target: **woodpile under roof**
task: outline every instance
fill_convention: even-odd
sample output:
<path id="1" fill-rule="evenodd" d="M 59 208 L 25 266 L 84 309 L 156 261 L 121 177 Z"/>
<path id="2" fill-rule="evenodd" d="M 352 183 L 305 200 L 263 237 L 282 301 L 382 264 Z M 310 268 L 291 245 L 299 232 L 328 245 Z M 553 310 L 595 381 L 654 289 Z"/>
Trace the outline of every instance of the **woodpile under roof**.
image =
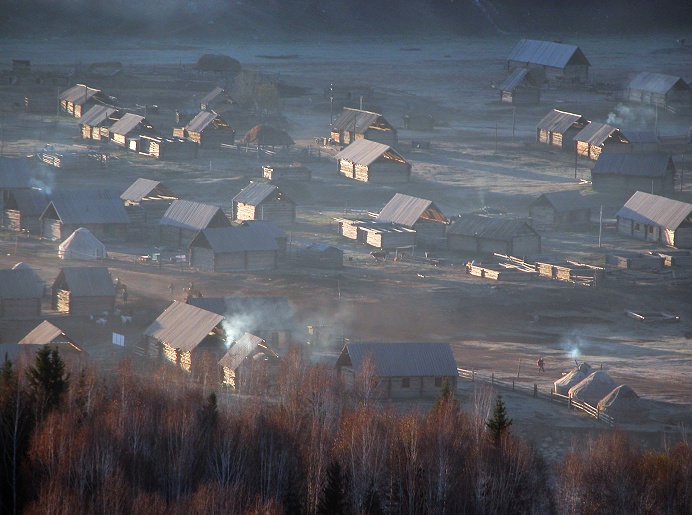
<path id="1" fill-rule="evenodd" d="M 266 124 L 262 124 L 256 126 L 249 130 L 247 134 L 242 138 L 241 142 L 245 144 L 249 144 L 261 146 L 289 146 L 295 143 L 285 130 L 275 128 Z"/>

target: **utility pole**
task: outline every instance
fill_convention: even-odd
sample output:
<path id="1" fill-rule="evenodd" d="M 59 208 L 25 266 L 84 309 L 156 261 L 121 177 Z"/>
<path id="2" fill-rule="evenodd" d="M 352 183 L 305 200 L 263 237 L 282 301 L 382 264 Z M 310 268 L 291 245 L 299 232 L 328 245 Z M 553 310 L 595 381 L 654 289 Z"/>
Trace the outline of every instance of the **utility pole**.
<path id="1" fill-rule="evenodd" d="M 334 99 L 333 88 L 333 84 L 330 84 L 330 129 L 333 122 L 333 103 Z"/>
<path id="2" fill-rule="evenodd" d="M 515 140 L 515 127 L 516 111 L 516 107 L 513 107 L 512 126 L 512 142 L 516 141 Z"/>
<path id="3" fill-rule="evenodd" d="M 495 129 L 495 155 L 497 155 L 498 149 L 498 125 L 496 122 Z"/>
<path id="4" fill-rule="evenodd" d="M 603 211 L 603 207 L 601 204 L 600 208 L 599 221 L 599 231 L 598 244 L 599 248 L 601 248 L 602 228 L 602 219 Z"/>

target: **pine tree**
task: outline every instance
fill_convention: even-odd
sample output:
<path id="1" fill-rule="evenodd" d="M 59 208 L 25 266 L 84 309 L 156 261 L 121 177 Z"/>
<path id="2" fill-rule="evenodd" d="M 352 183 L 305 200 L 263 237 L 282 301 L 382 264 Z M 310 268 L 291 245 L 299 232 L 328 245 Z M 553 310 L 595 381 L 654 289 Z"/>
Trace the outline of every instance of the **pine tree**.
<path id="1" fill-rule="evenodd" d="M 507 433 L 512 422 L 512 420 L 507 417 L 507 412 L 500 393 L 497 396 L 493 415 L 486 424 L 489 429 L 492 442 L 498 444 L 505 433 Z"/>
<path id="2" fill-rule="evenodd" d="M 37 352 L 33 366 L 28 367 L 26 374 L 30 393 L 36 405 L 37 413 L 41 416 L 59 405 L 69 385 L 69 373 L 65 373 L 65 365 L 56 346 L 52 349 L 48 346 L 44 346 Z"/>
<path id="3" fill-rule="evenodd" d="M 339 463 L 335 460 L 329 464 L 326 471 L 327 475 L 326 483 L 316 512 L 320 515 L 339 515 L 345 513 L 344 484 L 342 471 Z"/>

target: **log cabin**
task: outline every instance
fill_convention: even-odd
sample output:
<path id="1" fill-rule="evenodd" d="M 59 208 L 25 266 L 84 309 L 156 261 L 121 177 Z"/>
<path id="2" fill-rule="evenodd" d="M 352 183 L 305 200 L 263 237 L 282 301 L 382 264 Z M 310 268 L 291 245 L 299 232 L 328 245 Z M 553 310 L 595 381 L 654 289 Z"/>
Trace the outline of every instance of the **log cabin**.
<path id="1" fill-rule="evenodd" d="M 159 222 L 159 240 L 161 244 L 174 248 L 187 248 L 200 230 L 211 228 L 230 227 L 231 223 L 221 208 L 214 206 L 175 198 Z"/>
<path id="2" fill-rule="evenodd" d="M 265 233 L 275 241 L 278 247 L 278 257 L 283 258 L 287 256 L 288 252 L 288 235 L 274 222 L 270 220 L 243 220 L 240 225 L 251 227 L 256 231 Z"/>
<path id="3" fill-rule="evenodd" d="M 692 106 L 692 88 L 682 77 L 650 72 L 641 72 L 630 82 L 626 90 L 625 97 L 629 102 L 659 107 L 673 112 L 689 110 Z"/>
<path id="4" fill-rule="evenodd" d="M 189 244 L 189 262 L 191 267 L 199 270 L 215 272 L 240 272 L 276 269 L 278 260 L 278 246 L 274 238 L 265 231 L 257 230 L 250 226 L 211 228 L 201 230 Z"/>
<path id="5" fill-rule="evenodd" d="M 376 222 L 393 224 L 415 231 L 416 244 L 431 247 L 444 247 L 446 243 L 446 231 L 448 224 L 448 220 L 441 211 L 432 201 L 403 194 L 397 193 L 382 209 L 376 218 Z"/>
<path id="6" fill-rule="evenodd" d="M 38 317 L 41 313 L 41 301 L 44 291 L 44 286 L 34 271 L 30 269 L 17 268 L 15 269 L 6 269 L 0 270 L 0 318 Z"/>
<path id="7" fill-rule="evenodd" d="M 110 138 L 110 126 L 122 117 L 123 113 L 117 109 L 112 107 L 101 105 L 95 105 L 84 114 L 80 119 L 78 125 L 81 137 L 85 139 L 108 142 Z"/>
<path id="8" fill-rule="evenodd" d="M 74 117 L 79 118 L 95 105 L 99 104 L 114 107 L 113 103 L 114 99 L 101 91 L 82 84 L 78 84 L 59 94 L 59 98 L 61 110 Z"/>
<path id="9" fill-rule="evenodd" d="M 222 144 L 231 145 L 235 144 L 235 131 L 217 112 L 201 111 L 184 127 L 183 132 L 184 136 L 195 142 L 202 148 L 206 149 L 219 148 Z"/>
<path id="10" fill-rule="evenodd" d="M 618 233 L 623 235 L 680 249 L 692 249 L 692 204 L 648 193 L 637 190 L 616 214 Z"/>
<path id="11" fill-rule="evenodd" d="M 378 113 L 345 107 L 340 115 L 333 123 L 331 127 L 330 138 L 334 143 L 343 147 L 353 142 L 358 139 L 364 139 L 381 143 L 390 146 L 395 146 L 398 142 L 397 131 L 392 124 L 385 119 L 382 114 Z"/>
<path id="12" fill-rule="evenodd" d="M 266 165 L 262 167 L 262 177 L 268 180 L 282 180 L 307 181 L 311 180 L 312 174 L 310 169 L 298 163 L 295 163 L 289 166 L 280 166 Z"/>
<path id="13" fill-rule="evenodd" d="M 259 148 L 270 148 L 281 147 L 285 149 L 295 144 L 294 141 L 285 130 L 276 128 L 265 124 L 260 124 L 249 130 L 242 139 L 241 143 L 248 145 L 253 145 Z"/>
<path id="14" fill-rule="evenodd" d="M 557 147 L 563 150 L 574 150 L 574 137 L 589 124 L 589 121 L 581 115 L 553 109 L 537 124 L 537 142 L 546 144 Z"/>
<path id="15" fill-rule="evenodd" d="M 591 170 L 591 178 L 594 191 L 619 192 L 632 193 L 639 190 L 657 194 L 672 192 L 674 188 L 676 176 L 676 169 L 672 158 L 669 154 L 657 153 L 644 154 L 636 153 L 628 154 L 610 153 L 601 154 Z"/>
<path id="16" fill-rule="evenodd" d="M 46 208 L 50 201 L 50 197 L 46 192 L 36 189 L 20 189 L 16 190 L 10 190 L 7 197 L 7 201 L 4 205 L 3 218 L 3 226 L 9 230 L 35 235 L 40 235 L 41 231 L 41 222 L 40 217 Z"/>
<path id="17" fill-rule="evenodd" d="M 541 82 L 537 79 L 530 69 L 526 68 L 516 68 L 510 75 L 499 87 L 500 93 L 500 102 L 515 105 L 536 105 L 540 104 L 541 90 Z"/>
<path id="18" fill-rule="evenodd" d="M 110 127 L 110 141 L 120 146 L 136 152 L 139 152 L 139 140 L 141 136 L 149 136 L 160 137 L 161 135 L 146 119 L 144 116 L 138 115 L 131 113 L 126 113 Z"/>
<path id="19" fill-rule="evenodd" d="M 12 158 L 0 156 L 0 213 L 4 213 L 5 205 L 8 201 L 10 192 L 20 190 L 30 190 L 42 184 L 42 176 L 31 166 L 28 158 Z M 6 223 L 3 218 L 3 225 Z"/>
<path id="20" fill-rule="evenodd" d="M 233 219 L 238 221 L 249 220 L 270 220 L 280 226 L 285 226 L 294 224 L 296 220 L 296 204 L 276 186 L 259 182 L 252 182 L 241 190 L 232 200 L 232 213 Z"/>
<path id="21" fill-rule="evenodd" d="M 266 343 L 261 337 L 246 333 L 234 342 L 218 363 L 222 369 L 223 379 L 223 384 L 233 389 L 252 390 L 257 393 L 252 380 L 255 375 L 267 376 L 256 369 L 268 365 L 277 366 L 280 362 L 280 358 Z"/>
<path id="22" fill-rule="evenodd" d="M 520 257 L 541 253 L 541 237 L 525 220 L 492 218 L 487 216 L 470 214 L 463 214 L 452 222 L 447 231 L 448 249 L 474 253 L 490 254 L 497 253 Z"/>
<path id="23" fill-rule="evenodd" d="M 298 265 L 307 267 L 337 269 L 343 267 L 343 262 L 344 252 L 339 248 L 323 243 L 312 242 L 298 247 L 296 251 L 296 261 Z"/>
<path id="24" fill-rule="evenodd" d="M 72 316 L 101 316 L 103 312 L 112 313 L 115 308 L 116 291 L 108 267 L 63 267 L 60 271 L 51 288 L 51 307 L 56 311 L 68 313 Z"/>
<path id="25" fill-rule="evenodd" d="M 514 48 L 507 59 L 506 67 L 509 72 L 517 68 L 538 68 L 544 72 L 546 80 L 552 82 L 563 81 L 588 83 L 590 63 L 582 51 L 578 46 L 548 41 L 521 39 Z"/>
<path id="26" fill-rule="evenodd" d="M 621 153 L 624 150 L 619 148 L 629 143 L 619 129 L 604 123 L 594 122 L 590 122 L 587 126 L 574 136 L 575 148 L 577 155 L 584 156 L 596 161 L 602 153 L 609 152 Z"/>
<path id="27" fill-rule="evenodd" d="M 221 113 L 237 107 L 237 104 L 226 90 L 220 87 L 215 87 L 212 91 L 203 97 L 200 101 L 200 109 L 203 111 L 213 111 L 217 113 Z"/>
<path id="28" fill-rule="evenodd" d="M 411 169 L 411 164 L 396 151 L 391 146 L 364 139 L 357 139 L 334 156 L 338 163 L 338 173 L 346 177 L 364 182 L 383 183 L 404 183 L 410 181 Z"/>
<path id="29" fill-rule="evenodd" d="M 179 197 L 160 181 L 143 178 L 139 178 L 119 196 L 131 220 L 129 231 L 134 234 L 138 234 L 145 239 L 152 239 L 159 232 L 159 222 L 172 203 Z"/>
<path id="30" fill-rule="evenodd" d="M 578 190 L 568 190 L 566 191 L 545 193 L 540 196 L 529 205 L 529 218 L 532 227 L 539 230 L 571 229 L 588 226 L 590 222 L 591 208 Z"/>

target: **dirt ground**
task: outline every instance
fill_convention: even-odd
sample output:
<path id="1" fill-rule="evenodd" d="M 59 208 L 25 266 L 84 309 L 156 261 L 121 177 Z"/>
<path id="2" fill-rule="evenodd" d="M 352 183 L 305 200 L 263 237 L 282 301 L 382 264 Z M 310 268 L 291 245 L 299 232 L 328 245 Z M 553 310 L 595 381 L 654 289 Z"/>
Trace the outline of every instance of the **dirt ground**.
<path id="1" fill-rule="evenodd" d="M 582 188 L 595 212 L 602 206 L 605 218 L 611 218 L 629 195 L 594 193 L 579 179 L 588 179 L 591 163 L 581 159 L 575 168 L 573 156 L 535 144 L 535 123 L 553 107 L 580 113 L 593 120 L 613 122 L 631 129 L 657 128 L 679 167 L 689 169 L 691 145 L 684 140 L 692 121 L 686 116 L 629 107 L 618 100 L 622 84 L 642 70 L 680 75 L 692 68 L 692 49 L 676 47 L 674 34 L 632 38 L 572 36 L 569 41 L 579 45 L 592 63 L 592 86 L 544 90 L 540 106 L 512 108 L 499 103 L 497 86 L 505 78 L 504 59 L 519 38 L 533 35 L 410 41 L 391 39 L 374 45 L 356 44 L 346 48 L 337 41 L 312 41 L 223 43 L 74 40 L 1 40 L 0 53 L 8 58 L 30 59 L 35 70 L 74 71 L 78 63 L 119 60 L 126 66 L 124 78 L 77 77 L 117 97 L 123 105 L 158 105 L 159 111 L 146 116 L 163 134 L 172 134 L 175 109 L 190 108 L 216 84 L 190 70 L 202 53 L 227 53 L 268 78 L 308 89 L 308 94 L 282 100 L 280 114 L 297 146 L 287 155 L 276 155 L 275 162 L 302 161 L 313 170 L 313 181 L 302 184 L 279 184 L 298 205 L 298 222 L 290 230 L 291 246 L 318 239 L 344 248 L 347 266 L 336 272 L 309 270 L 292 260 L 275 271 L 256 274 L 205 274 L 168 264 L 161 267 L 137 262 L 137 256 L 153 251 L 153 246 L 129 244 L 109 247 L 111 273 L 127 284 L 130 294 L 124 311 L 133 315 L 133 325 L 97 327 L 51 312 L 70 335 L 84 342 L 95 362 L 111 369 L 123 355 L 130 354 L 145 328 L 171 301 L 168 284 L 176 284 L 175 297 L 182 300 L 181 288 L 192 280 L 205 296 L 238 295 L 288 295 L 300 325 L 331 324 L 346 337 L 365 340 L 450 341 L 459 367 L 530 385 L 536 383 L 544 391 L 578 360 L 606 370 L 618 384 L 629 384 L 651 408 L 640 424 L 623 426 L 649 448 L 661 448 L 689 435 L 692 422 L 692 298 L 689 285 L 627 280 L 617 274 L 595 289 L 547 280 L 504 284 L 463 275 L 463 263 L 478 257 L 434 250 L 442 264 L 408 261 L 376 263 L 364 247 L 338 237 L 333 217 L 379 210 L 397 191 L 433 200 L 447 215 L 483 210 L 526 217 L 529 202 L 544 192 Z M 399 129 L 401 153 L 414 165 L 411 184 L 377 187 L 338 177 L 332 149 L 316 147 L 315 138 L 328 135 L 330 103 L 322 91 L 331 84 L 372 85 L 376 95 L 362 107 L 380 112 Z M 230 208 L 232 197 L 259 173 L 263 160 L 233 152 L 203 151 L 191 162 L 160 162 L 112 148 L 110 167 L 85 171 L 58 170 L 48 179 L 52 187 L 112 187 L 124 191 L 138 176 L 161 180 L 182 198 Z M 59 149 L 84 147 L 74 120 L 53 114 L 27 115 L 16 106 L 26 94 L 57 89 L 26 83 L 8 84 L 9 70 L 1 70 L 2 155 L 27 155 L 49 144 Z M 579 439 L 606 429 L 605 424 L 560 406 L 509 391 L 502 391 L 516 431 L 534 442 L 550 460 L 558 457 Z M 598 245 L 598 227 L 582 232 L 542 233 L 544 254 L 603 266 L 605 254 L 620 250 L 657 250 L 656 246 L 625 239 L 606 228 Z M 4 233 L 0 242 L 0 268 L 25 260 L 50 284 L 65 263 L 57 258 L 57 244 Z M 681 316 L 678 324 L 642 324 L 624 316 L 627 309 L 666 311 Z M 418 112 L 433 114 L 437 123 L 431 132 L 403 130 L 402 115 Z M 19 339 L 37 324 L 36 320 L 0 322 L 2 342 Z M 470 406 L 478 384 L 463 382 L 459 390 L 463 403 Z M 125 350 L 110 344 L 111 332 L 126 334 Z M 684 180 L 677 198 L 692 201 L 692 187 Z M 338 349 L 316 349 L 315 358 L 333 359 Z M 538 375 L 534 362 L 540 354 L 546 358 L 546 373 Z M 411 149 L 411 140 L 431 141 L 430 150 Z M 234 125 L 240 138 L 257 120 Z"/>

